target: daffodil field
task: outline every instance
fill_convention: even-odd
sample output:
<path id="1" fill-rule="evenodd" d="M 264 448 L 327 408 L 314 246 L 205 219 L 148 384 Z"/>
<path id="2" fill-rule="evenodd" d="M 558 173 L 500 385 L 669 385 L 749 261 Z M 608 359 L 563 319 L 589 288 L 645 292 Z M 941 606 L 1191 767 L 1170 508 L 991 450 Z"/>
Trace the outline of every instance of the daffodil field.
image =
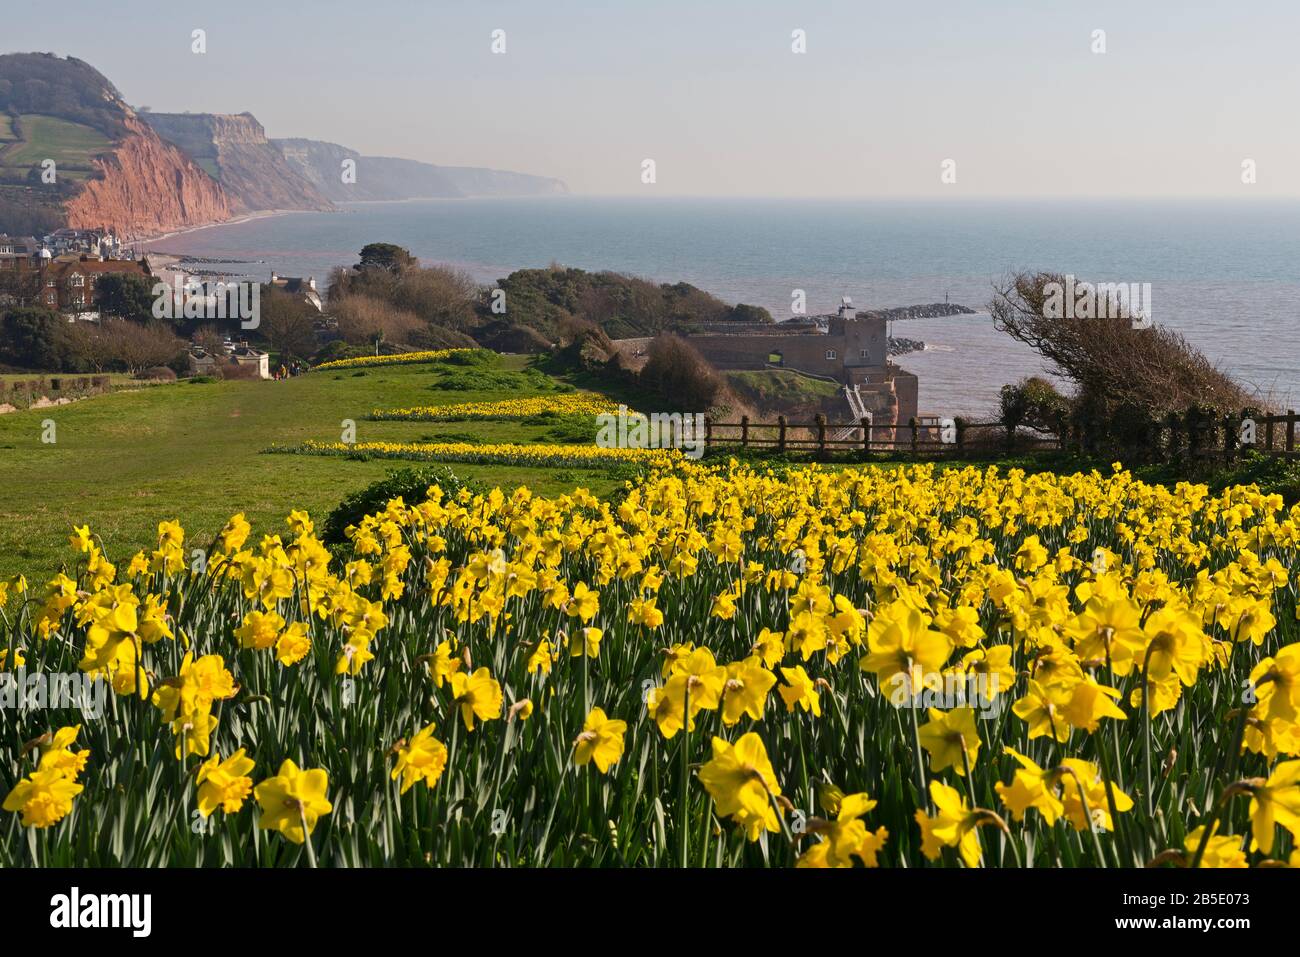
<path id="1" fill-rule="evenodd" d="M 413 461 L 495 464 L 537 467 L 598 467 L 610 465 L 642 465 L 667 467 L 685 458 L 679 449 L 651 449 L 570 444 L 545 444 L 450 442 L 322 442 L 310 440 L 297 446 L 273 447 L 265 450 L 270 453 L 344 457 L 361 457 Z"/>
<path id="2" fill-rule="evenodd" d="M 321 363 L 311 368 L 315 372 L 426 363 L 442 360 L 455 355 L 476 351 L 468 348 L 453 348 L 372 356 L 363 356 L 346 359 L 339 359 Z"/>
<path id="3" fill-rule="evenodd" d="M 618 413 L 619 405 L 606 397 L 592 393 L 573 393 L 555 396 L 542 396 L 395 409 L 375 409 L 369 418 L 378 421 L 497 421 L 520 420 L 542 415 L 561 415 L 590 417 Z"/>
<path id="4" fill-rule="evenodd" d="M 1148 487 L 1124 471 L 1063 476 L 926 466 L 772 471 L 671 461 L 631 483 L 617 499 L 430 488 L 425 501 L 396 501 L 352 527 L 343 554 L 332 555 L 315 536 L 312 518 L 295 511 L 281 528 L 253 530 L 236 515 L 208 549 L 195 550 L 180 524 L 163 520 L 153 552 L 107 557 L 90 527 L 73 529 L 67 569 L 46 582 L 9 581 L 0 593 L 2 667 L 11 675 L 87 674 L 110 693 L 98 717 L 72 707 L 1 711 L 0 755 L 4 792 L 0 865 L 459 865 L 492 866 L 1240 867 L 1300 863 L 1300 624 L 1297 620 L 1300 511 L 1250 488 Z"/>

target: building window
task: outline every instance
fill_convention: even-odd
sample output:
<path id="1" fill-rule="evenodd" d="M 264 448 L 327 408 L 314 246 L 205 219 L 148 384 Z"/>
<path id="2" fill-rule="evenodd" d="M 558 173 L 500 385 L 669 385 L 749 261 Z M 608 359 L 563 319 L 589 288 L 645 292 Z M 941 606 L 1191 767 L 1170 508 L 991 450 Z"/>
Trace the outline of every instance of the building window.
<path id="1" fill-rule="evenodd" d="M 869 358 L 869 350 L 866 348 L 862 348 L 860 351 L 860 358 L 865 359 Z"/>
<path id="2" fill-rule="evenodd" d="M 74 287 L 80 287 L 84 286 L 85 281 L 83 276 L 79 274 L 74 274 L 71 278 L 71 285 Z"/>
<path id="3" fill-rule="evenodd" d="M 835 360 L 837 356 L 836 350 L 832 349 L 827 349 L 825 355 L 826 360 Z"/>

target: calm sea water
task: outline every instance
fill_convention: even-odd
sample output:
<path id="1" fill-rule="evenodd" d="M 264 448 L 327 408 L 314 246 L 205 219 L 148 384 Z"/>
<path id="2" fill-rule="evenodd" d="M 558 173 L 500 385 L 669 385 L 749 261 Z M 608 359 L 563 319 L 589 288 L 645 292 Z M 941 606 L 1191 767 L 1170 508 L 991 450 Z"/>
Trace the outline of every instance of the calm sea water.
<path id="1" fill-rule="evenodd" d="M 251 262 L 226 269 L 264 279 L 272 272 L 323 279 L 331 266 L 354 263 L 364 244 L 383 240 L 407 247 L 425 263 L 450 263 L 489 283 L 516 269 L 560 263 L 592 270 L 609 269 L 661 281 L 688 281 L 729 301 L 763 305 L 778 318 L 789 317 L 793 289 L 805 290 L 810 312 L 829 312 L 848 294 L 859 309 L 951 300 L 981 310 L 979 315 L 895 323 L 893 334 L 924 340 L 928 348 L 898 361 L 919 376 L 923 412 L 980 415 L 995 408 L 999 386 L 1044 369 L 1038 356 L 994 330 L 987 313 L 992 283 L 1012 269 L 1053 270 L 1097 281 L 1152 283 L 1152 320 L 1175 328 L 1225 370 L 1288 407 L 1300 402 L 1300 201 L 925 202 L 550 197 L 533 199 L 442 200 L 349 205 L 334 213 L 293 213 L 178 235 L 150 244 L 156 251 Z"/>

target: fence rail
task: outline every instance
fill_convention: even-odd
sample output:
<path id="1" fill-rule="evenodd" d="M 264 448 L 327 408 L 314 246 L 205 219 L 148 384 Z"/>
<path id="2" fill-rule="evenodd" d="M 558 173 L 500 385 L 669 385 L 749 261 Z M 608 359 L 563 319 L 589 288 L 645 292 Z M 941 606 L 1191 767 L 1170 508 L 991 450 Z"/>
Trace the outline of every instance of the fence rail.
<path id="1" fill-rule="evenodd" d="M 1300 460 L 1300 452 L 1297 448 L 1296 440 L 1300 416 L 1292 409 L 1283 414 L 1269 415 L 1255 415 L 1245 411 L 1237 415 L 1227 415 L 1218 423 L 1204 416 L 1185 415 L 1180 422 L 1175 415 L 1166 420 L 1165 426 L 1169 431 L 1169 444 L 1171 451 L 1176 452 L 1181 446 L 1182 436 L 1186 435 L 1186 448 L 1189 455 L 1205 457 L 1221 454 L 1226 464 L 1252 450 L 1263 454 Z"/>
<path id="2" fill-rule="evenodd" d="M 819 455 L 855 450 L 864 454 L 907 452 L 916 456 L 961 457 L 968 454 L 1017 451 L 1034 452 L 1091 448 L 1083 429 L 1062 419 L 1054 432 L 1025 426 L 1009 427 L 1004 422 L 972 422 L 959 418 L 944 421 L 930 415 L 911 419 L 906 424 L 882 425 L 865 418 L 855 422 L 830 422 L 821 414 L 812 421 L 791 422 L 783 414 L 774 422 L 754 421 L 744 415 L 739 422 L 705 421 L 705 445 L 707 449 L 736 448 L 769 449 L 778 452 L 813 452 Z M 1217 421 L 1192 409 L 1182 415 L 1172 414 L 1164 420 L 1141 423 L 1136 444 L 1170 461 L 1179 457 L 1206 458 L 1221 456 L 1226 464 L 1252 450 L 1269 455 L 1300 459 L 1297 436 L 1300 431 L 1300 416 L 1293 410 L 1274 415 L 1230 414 Z"/>
<path id="3" fill-rule="evenodd" d="M 893 425 L 873 424 L 867 417 L 855 422 L 830 422 L 821 414 L 812 422 L 792 422 L 782 415 L 774 422 L 755 422 L 745 416 L 738 422 L 718 422 L 706 420 L 705 448 L 734 447 L 775 450 L 779 453 L 790 451 L 811 451 L 823 454 L 836 451 L 887 452 L 908 452 L 919 455 L 961 455 L 976 447 L 984 448 L 996 444 L 999 449 L 1012 443 L 1022 448 L 1061 448 L 1060 436 L 1049 432 L 1034 436 L 1009 430 L 1000 422 L 969 422 L 957 419 L 946 425 L 935 417 L 912 418 L 907 424 Z"/>

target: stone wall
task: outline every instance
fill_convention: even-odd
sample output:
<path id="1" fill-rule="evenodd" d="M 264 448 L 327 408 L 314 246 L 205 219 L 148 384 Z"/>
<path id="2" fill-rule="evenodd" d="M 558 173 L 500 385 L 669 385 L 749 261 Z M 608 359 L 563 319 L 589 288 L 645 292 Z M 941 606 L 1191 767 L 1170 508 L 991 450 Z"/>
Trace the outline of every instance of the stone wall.
<path id="1" fill-rule="evenodd" d="M 760 329 L 737 329 L 735 333 L 713 333 L 689 336 L 689 342 L 719 369 L 760 369 L 770 364 L 834 378 L 842 382 L 849 382 L 854 370 L 885 366 L 887 359 L 886 318 L 870 313 L 859 313 L 854 319 L 832 318 L 827 334 L 803 328 L 785 333 L 780 327 L 765 326 Z"/>

